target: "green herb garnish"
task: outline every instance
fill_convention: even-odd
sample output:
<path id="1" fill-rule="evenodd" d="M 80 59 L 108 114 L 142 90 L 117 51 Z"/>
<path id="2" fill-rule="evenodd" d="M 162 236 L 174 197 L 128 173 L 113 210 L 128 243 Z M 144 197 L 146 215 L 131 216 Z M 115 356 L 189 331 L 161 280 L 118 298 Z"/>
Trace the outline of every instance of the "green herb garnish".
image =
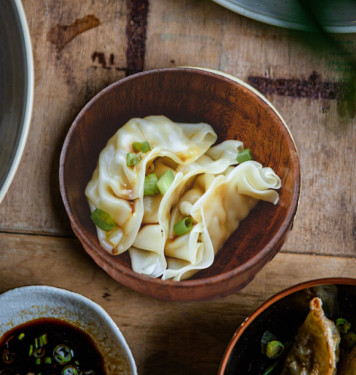
<path id="1" fill-rule="evenodd" d="M 146 142 L 136 142 L 132 143 L 133 150 L 136 152 L 140 152 L 145 153 L 151 150 L 151 148 L 149 142 L 145 141 Z"/>
<path id="2" fill-rule="evenodd" d="M 141 159 L 141 156 L 134 153 L 127 153 L 126 158 L 126 163 L 128 167 L 132 167 L 139 163 Z"/>
<path id="3" fill-rule="evenodd" d="M 156 174 L 155 173 L 151 173 L 146 176 L 144 182 L 144 194 L 145 196 L 152 195 L 159 193 L 159 190 L 157 186 L 158 178 Z"/>
<path id="4" fill-rule="evenodd" d="M 175 234 L 179 236 L 187 233 L 191 230 L 193 226 L 193 222 L 191 218 L 189 217 L 187 217 L 173 225 L 173 229 L 175 233 Z"/>
<path id="5" fill-rule="evenodd" d="M 116 225 L 115 221 L 114 221 L 108 213 L 98 208 L 92 212 L 92 213 L 90 217 L 96 226 L 105 231 L 109 231 L 115 227 Z"/>
<path id="6" fill-rule="evenodd" d="M 157 183 L 157 186 L 161 194 L 164 195 L 168 190 L 171 184 L 173 183 L 174 179 L 174 174 L 172 170 L 170 169 L 169 169 L 160 177 Z"/>
<path id="7" fill-rule="evenodd" d="M 236 160 L 240 164 L 246 161 L 253 160 L 253 158 L 249 148 L 248 148 L 238 153 Z"/>

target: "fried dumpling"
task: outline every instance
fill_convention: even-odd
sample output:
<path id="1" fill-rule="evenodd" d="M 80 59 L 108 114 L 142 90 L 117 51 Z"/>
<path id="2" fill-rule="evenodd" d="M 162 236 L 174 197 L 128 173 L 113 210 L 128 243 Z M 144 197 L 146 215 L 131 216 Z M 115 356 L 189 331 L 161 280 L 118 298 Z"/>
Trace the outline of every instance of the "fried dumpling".
<path id="1" fill-rule="evenodd" d="M 330 320 L 326 317 L 322 308 L 322 302 L 320 298 L 316 297 L 310 301 L 310 311 L 305 321 L 299 329 L 292 347 L 285 360 L 283 369 L 281 375 L 336 375 L 336 368 L 339 356 L 339 350 L 340 336 L 337 328 L 333 321 Z"/>
<path id="2" fill-rule="evenodd" d="M 339 365 L 338 375 L 355 375 L 356 373 L 356 346 L 354 346 L 350 352 L 345 356 L 341 362 L 340 367 Z"/>

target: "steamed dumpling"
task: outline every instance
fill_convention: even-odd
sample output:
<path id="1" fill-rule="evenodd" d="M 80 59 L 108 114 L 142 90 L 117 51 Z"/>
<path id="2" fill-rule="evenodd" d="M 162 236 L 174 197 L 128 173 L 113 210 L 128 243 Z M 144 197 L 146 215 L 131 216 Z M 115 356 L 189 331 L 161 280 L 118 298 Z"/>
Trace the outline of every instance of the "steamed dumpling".
<path id="1" fill-rule="evenodd" d="M 167 257 L 167 269 L 163 275 L 164 279 L 173 279 L 177 281 L 190 277 L 199 270 L 207 268 L 213 263 L 215 255 L 229 237 L 238 227 L 241 221 L 246 218 L 259 199 L 274 203 L 278 202 L 278 193 L 271 189 L 278 189 L 281 184 L 279 177 L 269 168 L 263 168 L 259 162 L 249 161 L 234 168 L 230 167 L 226 170 L 226 174 L 215 175 L 207 173 L 199 175 L 190 189 L 189 188 L 172 209 L 169 235 L 165 250 Z M 191 216 L 196 224 L 192 231 L 182 236 L 174 236 L 172 225 L 187 216 Z"/>
<path id="2" fill-rule="evenodd" d="M 292 347 L 285 360 L 284 366 L 281 375 L 335 375 L 339 354 L 340 335 L 335 324 L 325 316 L 320 298 L 316 297 L 310 301 L 310 311 L 304 323 L 299 329 Z"/>
<path id="3" fill-rule="evenodd" d="M 104 231 L 97 227 L 98 237 L 102 248 L 115 255 L 129 250 L 132 268 L 136 272 L 152 277 L 161 277 L 178 281 L 189 277 L 199 270 L 209 267 L 213 263 L 215 255 L 260 199 L 277 204 L 279 196 L 275 190 L 281 188 L 281 181 L 271 168 L 266 168 L 254 161 L 247 161 L 239 165 L 236 159 L 237 154 L 244 149 L 242 141 L 228 140 L 213 146 L 218 137 L 210 125 L 204 123 L 196 124 L 187 124 L 175 123 L 163 116 L 150 116 L 142 119 L 134 118 L 129 121 L 114 134 L 100 154 L 98 164 L 88 185 L 85 192 L 91 211 L 98 208 L 108 213 L 116 225 L 112 230 Z M 175 177 L 165 194 L 144 195 L 144 182 L 147 175 L 153 173 L 159 178 L 169 169 Z M 132 167 L 127 165 L 127 155 L 133 152 L 133 142 L 149 142 L 150 150 L 140 153 L 140 161 Z M 179 236 L 174 233 L 174 225 L 188 216 L 193 222 L 193 230 Z"/>
<path id="4" fill-rule="evenodd" d="M 203 123 L 197 124 L 186 124 L 180 126 L 163 116 L 150 116 L 143 119 L 135 118 L 130 120 L 122 127 L 116 133 L 109 141 L 100 154 L 97 168 L 86 188 L 85 193 L 92 211 L 96 208 L 100 208 L 109 214 L 117 224 L 116 228 L 108 233 L 97 228 L 99 239 L 103 248 L 114 254 L 118 254 L 127 250 L 133 243 L 140 228 L 144 213 L 143 190 L 146 168 L 156 157 L 167 157 L 177 164 L 185 165 L 193 162 L 206 152 L 211 145 L 216 141 L 217 137 L 211 126 Z M 148 141 L 152 150 L 143 154 L 140 162 L 133 167 L 127 166 L 126 159 L 127 154 L 132 152 L 132 143 Z"/>

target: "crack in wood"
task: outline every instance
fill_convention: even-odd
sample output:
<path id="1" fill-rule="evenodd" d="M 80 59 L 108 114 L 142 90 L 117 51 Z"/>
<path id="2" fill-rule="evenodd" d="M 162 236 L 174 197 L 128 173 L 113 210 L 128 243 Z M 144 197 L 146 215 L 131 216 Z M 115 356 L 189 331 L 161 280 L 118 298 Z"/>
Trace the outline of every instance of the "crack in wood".
<path id="1" fill-rule="evenodd" d="M 142 71 L 144 66 L 146 43 L 147 17 L 148 17 L 149 1 L 147 0 L 127 0 L 128 12 L 128 16 L 126 28 L 127 42 L 126 56 L 127 62 L 127 75 L 129 75 Z"/>

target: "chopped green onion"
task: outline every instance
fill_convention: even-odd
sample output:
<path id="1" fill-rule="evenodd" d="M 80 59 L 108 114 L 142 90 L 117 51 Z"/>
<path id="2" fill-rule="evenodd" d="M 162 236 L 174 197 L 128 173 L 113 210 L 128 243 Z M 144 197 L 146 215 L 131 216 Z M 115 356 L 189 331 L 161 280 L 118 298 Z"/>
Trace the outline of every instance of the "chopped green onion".
<path id="1" fill-rule="evenodd" d="M 347 333 L 350 329 L 351 327 L 351 323 L 345 319 L 343 318 L 338 318 L 336 321 L 336 325 L 339 330 L 339 332 L 343 334 Z"/>
<path id="2" fill-rule="evenodd" d="M 13 362 L 14 358 L 14 353 L 12 353 L 9 349 L 5 348 L 3 351 L 2 356 L 3 361 L 5 364 L 9 364 Z"/>
<path id="3" fill-rule="evenodd" d="M 65 345 L 58 345 L 54 348 L 53 353 L 53 358 L 61 365 L 65 364 L 71 361 L 72 357 L 72 354 L 70 349 Z"/>
<path id="4" fill-rule="evenodd" d="M 341 343 L 343 347 L 349 349 L 353 348 L 356 344 L 356 334 L 352 332 L 345 333 L 342 337 Z"/>
<path id="5" fill-rule="evenodd" d="M 37 358 L 42 357 L 43 357 L 45 353 L 45 349 L 44 347 L 41 347 L 37 348 L 36 350 L 36 347 L 33 353 L 33 356 Z"/>
<path id="6" fill-rule="evenodd" d="M 33 353 L 33 346 L 31 343 L 29 350 L 28 356 L 29 356 L 30 358 Z"/>
<path id="7" fill-rule="evenodd" d="M 18 340 L 22 340 L 25 336 L 25 332 L 24 334 L 23 332 L 19 334 L 18 339 Z"/>
<path id="8" fill-rule="evenodd" d="M 236 160 L 240 164 L 246 161 L 253 160 L 253 158 L 249 148 L 248 148 L 238 153 Z"/>
<path id="9" fill-rule="evenodd" d="M 192 219 L 189 217 L 187 217 L 173 225 L 173 229 L 175 233 L 175 234 L 179 236 L 189 232 L 192 229 L 193 225 Z"/>
<path id="10" fill-rule="evenodd" d="M 276 337 L 273 333 L 268 330 L 266 330 L 263 334 L 261 340 L 261 350 L 262 354 L 266 354 L 266 347 L 269 342 L 276 339 Z"/>
<path id="11" fill-rule="evenodd" d="M 145 153 L 151 150 L 151 148 L 149 142 L 145 141 L 146 142 L 136 142 L 132 143 L 132 146 L 135 152 L 141 152 Z"/>
<path id="12" fill-rule="evenodd" d="M 35 360 L 36 365 L 40 365 L 41 363 L 41 358 L 36 358 L 36 362 Z"/>
<path id="13" fill-rule="evenodd" d="M 139 163 L 141 159 L 141 156 L 134 153 L 127 153 L 126 159 L 126 163 L 128 167 L 132 167 Z"/>
<path id="14" fill-rule="evenodd" d="M 72 365 L 67 365 L 67 366 L 63 368 L 62 373 L 62 375 L 74 375 L 78 374 L 78 370 Z"/>
<path id="15" fill-rule="evenodd" d="M 157 186 L 161 194 L 164 195 L 168 190 L 171 184 L 173 183 L 174 179 L 174 174 L 172 170 L 170 169 L 169 169 L 160 177 L 157 183 Z"/>
<path id="16" fill-rule="evenodd" d="M 151 173 L 146 176 L 144 182 L 144 194 L 145 196 L 150 195 L 154 195 L 160 192 L 157 186 L 158 178 L 156 174 L 155 173 Z"/>
<path id="17" fill-rule="evenodd" d="M 109 231 L 115 227 L 116 225 L 115 221 L 114 221 L 108 213 L 98 208 L 92 212 L 92 213 L 90 217 L 96 226 L 105 231 Z"/>
<path id="18" fill-rule="evenodd" d="M 266 347 L 266 355 L 267 357 L 272 359 L 277 358 L 282 354 L 284 350 L 284 345 L 279 341 L 277 340 L 273 340 L 269 342 Z"/>
<path id="19" fill-rule="evenodd" d="M 276 367 L 278 363 L 278 361 L 273 362 L 268 368 L 267 368 L 263 374 L 264 375 L 269 375 Z"/>
<path id="20" fill-rule="evenodd" d="M 34 340 L 34 345 L 35 349 L 38 349 L 39 345 L 37 336 Z"/>
<path id="21" fill-rule="evenodd" d="M 52 362 L 52 358 L 50 357 L 46 357 L 44 361 L 45 361 L 45 364 L 51 364 Z"/>

